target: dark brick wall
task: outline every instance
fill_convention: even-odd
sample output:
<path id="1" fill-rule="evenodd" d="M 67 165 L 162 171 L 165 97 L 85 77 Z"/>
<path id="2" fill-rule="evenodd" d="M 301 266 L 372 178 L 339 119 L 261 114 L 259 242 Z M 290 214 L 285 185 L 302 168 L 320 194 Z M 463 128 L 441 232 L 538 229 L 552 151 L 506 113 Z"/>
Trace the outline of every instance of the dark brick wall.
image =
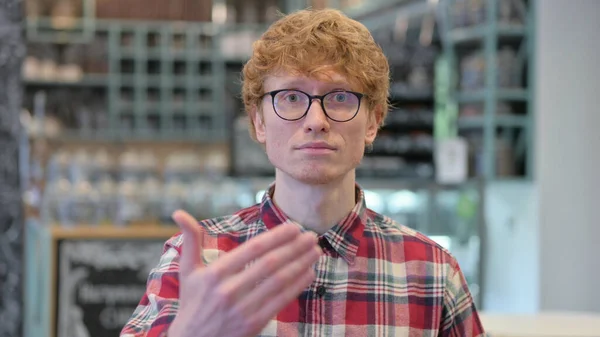
<path id="1" fill-rule="evenodd" d="M 20 132 L 19 113 L 21 109 L 22 95 L 22 87 L 20 73 L 21 65 L 25 52 L 22 29 L 23 25 L 23 2 L 18 0 L 0 0 L 0 337 L 15 337 L 22 336 L 23 308 L 24 245 L 23 238 L 24 229 L 19 170 L 19 138 Z"/>

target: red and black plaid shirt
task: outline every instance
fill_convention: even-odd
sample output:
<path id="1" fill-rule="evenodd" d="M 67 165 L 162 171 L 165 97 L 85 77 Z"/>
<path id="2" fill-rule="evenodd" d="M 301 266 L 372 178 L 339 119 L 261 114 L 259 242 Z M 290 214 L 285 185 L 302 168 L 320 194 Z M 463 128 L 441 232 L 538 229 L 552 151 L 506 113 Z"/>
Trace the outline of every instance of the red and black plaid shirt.
<path id="1" fill-rule="evenodd" d="M 442 336 L 465 337 L 485 335 L 464 277 L 455 259 L 443 248 L 420 233 L 396 223 L 391 219 L 366 208 L 363 191 L 357 187 L 358 202 L 346 218 L 319 238 L 325 253 L 315 265 L 316 279 L 299 297 L 273 318 L 259 336 Z M 121 337 L 159 337 L 165 335 L 178 310 L 178 275 L 182 238 L 179 233 L 166 242 L 164 252 L 157 266 L 150 273 L 146 292 L 133 315 L 122 331 Z M 223 252 L 230 251 L 251 238 L 280 224 L 293 222 L 273 202 L 270 196 L 274 186 L 272 185 L 260 204 L 242 210 L 232 215 L 200 222 L 207 234 L 204 240 L 204 260 L 208 265 Z"/>

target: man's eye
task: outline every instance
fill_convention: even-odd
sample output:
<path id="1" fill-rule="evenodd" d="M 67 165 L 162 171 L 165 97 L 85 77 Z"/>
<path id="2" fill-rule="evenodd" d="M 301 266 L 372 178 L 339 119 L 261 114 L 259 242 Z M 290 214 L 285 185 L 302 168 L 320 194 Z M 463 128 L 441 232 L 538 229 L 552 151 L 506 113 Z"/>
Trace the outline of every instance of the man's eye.
<path id="1" fill-rule="evenodd" d="M 292 103 L 298 102 L 300 98 L 299 97 L 297 94 L 291 94 L 287 96 L 286 95 L 286 100 Z"/>
<path id="2" fill-rule="evenodd" d="M 339 93 L 335 95 L 334 98 L 335 101 L 340 103 L 345 102 L 347 98 L 346 94 L 342 93 Z"/>

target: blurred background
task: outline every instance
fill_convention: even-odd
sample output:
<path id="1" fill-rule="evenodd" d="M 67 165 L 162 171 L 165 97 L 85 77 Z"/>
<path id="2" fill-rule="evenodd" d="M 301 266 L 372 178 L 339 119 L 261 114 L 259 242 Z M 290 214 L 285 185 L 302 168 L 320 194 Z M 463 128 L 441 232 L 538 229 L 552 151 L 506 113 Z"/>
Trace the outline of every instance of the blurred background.
<path id="1" fill-rule="evenodd" d="M 598 110 L 600 42 L 600 0 L 203 0 L 7 0 L 0 7 L 0 111 L 0 177 L 0 251 L 0 336 L 116 336 L 144 293 L 147 273 L 158 261 L 164 241 L 178 231 L 169 217 L 173 210 L 182 207 L 200 219 L 223 215 L 259 202 L 274 173 L 261 147 L 250 140 L 240 95 L 240 72 L 251 51 L 252 44 L 279 15 L 308 7 L 336 7 L 366 25 L 385 52 L 391 65 L 390 111 L 385 127 L 357 170 L 358 182 L 366 190 L 367 206 L 431 237 L 457 257 L 479 309 L 490 314 L 531 314 L 555 311 L 600 313 L 600 253 L 597 208 L 600 200 Z"/>

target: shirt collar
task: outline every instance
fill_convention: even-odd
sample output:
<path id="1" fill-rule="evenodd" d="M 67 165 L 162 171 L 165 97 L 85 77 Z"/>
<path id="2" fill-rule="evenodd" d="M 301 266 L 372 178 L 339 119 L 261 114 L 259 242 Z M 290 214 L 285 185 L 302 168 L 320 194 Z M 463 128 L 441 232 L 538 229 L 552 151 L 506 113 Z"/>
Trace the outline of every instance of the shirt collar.
<path id="1" fill-rule="evenodd" d="M 358 251 L 359 244 L 364 233 L 367 216 L 365 199 L 363 191 L 357 184 L 355 188 L 357 198 L 357 202 L 347 216 L 325 233 L 320 236 L 329 242 L 334 251 L 340 256 L 349 264 L 353 264 Z M 260 207 L 260 215 L 263 222 L 268 229 L 271 229 L 278 225 L 288 223 L 297 224 L 303 231 L 307 231 L 304 227 L 291 219 L 274 203 L 272 197 L 276 183 L 272 183 L 264 195 Z"/>

